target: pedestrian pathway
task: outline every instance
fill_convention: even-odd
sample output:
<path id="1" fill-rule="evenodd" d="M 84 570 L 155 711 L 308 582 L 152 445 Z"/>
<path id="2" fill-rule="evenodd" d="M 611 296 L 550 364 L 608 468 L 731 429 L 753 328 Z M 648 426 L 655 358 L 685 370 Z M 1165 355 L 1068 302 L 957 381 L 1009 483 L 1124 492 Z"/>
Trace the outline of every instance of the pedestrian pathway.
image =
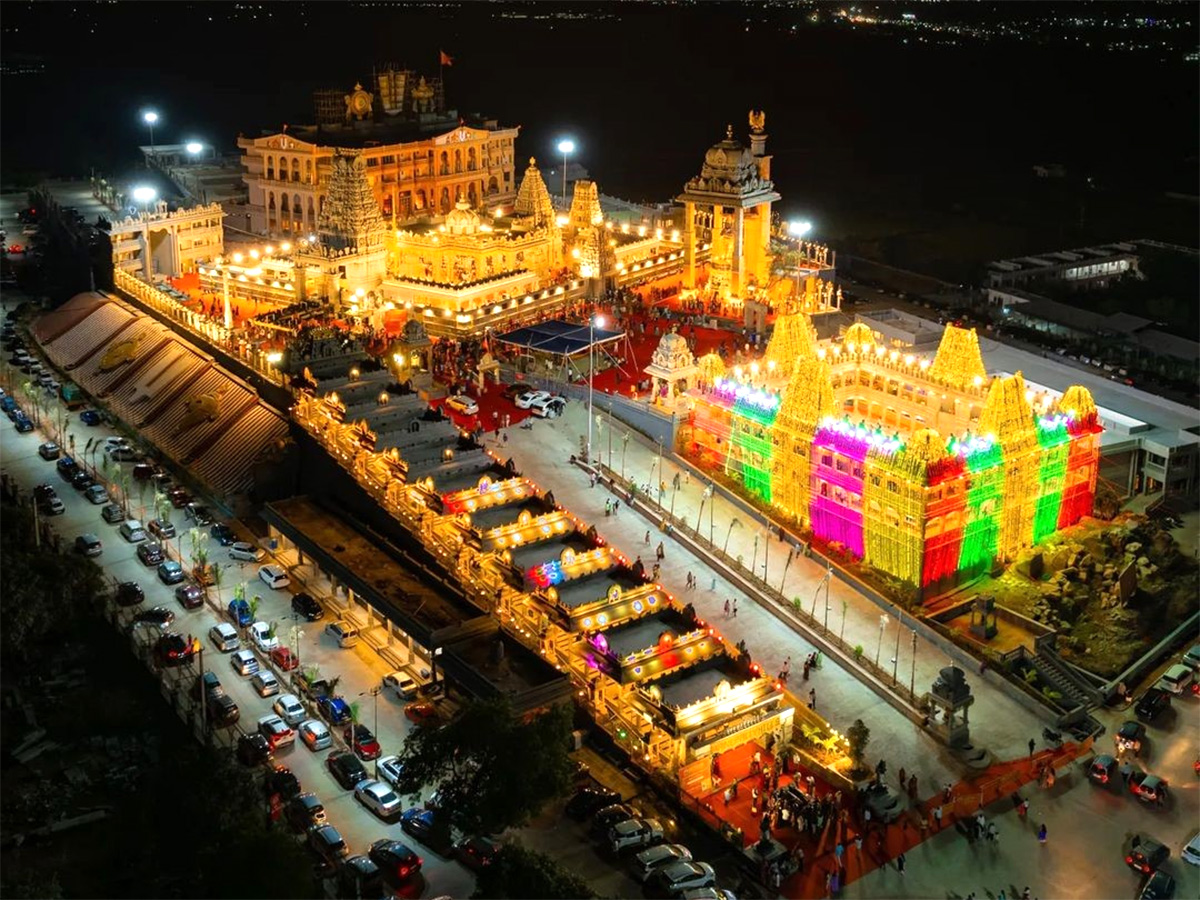
<path id="1" fill-rule="evenodd" d="M 638 482 L 667 486 L 662 503 L 688 522 L 706 525 L 715 542 L 778 585 L 826 620 L 831 630 L 887 668 L 889 661 L 898 681 L 906 675 L 921 694 L 952 661 L 936 646 L 906 630 L 898 630 L 894 615 L 883 620 L 878 606 L 846 584 L 832 578 L 826 598 L 824 566 L 797 553 L 788 561 L 787 547 L 718 493 L 704 497 L 706 484 L 674 464 L 636 435 L 621 452 L 618 439 L 612 467 Z M 744 640 L 754 659 L 770 672 L 779 672 L 788 656 L 794 659 L 791 686 L 799 695 L 815 690 L 815 708 L 842 732 L 859 717 L 873 730 L 868 757 L 886 756 L 889 765 L 916 773 L 922 785 L 957 781 L 961 767 L 942 746 L 885 703 L 855 677 L 848 677 L 827 659 L 806 684 L 800 682 L 799 661 L 816 649 L 799 633 L 782 627 L 773 614 L 746 599 L 701 559 L 667 538 L 659 579 L 682 603 L 692 602 L 700 615 L 720 628 L 730 641 Z M 603 486 L 591 487 L 587 474 L 568 463 L 586 429 L 586 404 L 571 402 L 561 419 L 536 421 L 532 429 L 511 429 L 503 458 L 512 457 L 520 471 L 554 493 L 555 499 L 586 521 L 594 523 L 604 538 L 632 558 L 641 555 L 649 567 L 659 539 L 653 524 L 622 504 L 617 514 L 605 517 L 605 502 L 614 498 Z M 976 673 L 967 673 L 976 698 L 971 714 L 972 741 L 1004 759 L 1023 755 L 1029 737 L 1040 733 L 1044 723 Z M 735 614 L 724 615 L 725 601 L 740 598 Z M 627 430 L 618 422 L 614 431 L 623 436 Z M 688 573 L 695 577 L 695 587 L 688 589 Z M 607 448 L 603 433 L 594 444 Z M 652 532 L 649 546 L 644 539 L 648 527 Z M 606 417 L 600 417 L 601 430 L 609 425 Z"/>

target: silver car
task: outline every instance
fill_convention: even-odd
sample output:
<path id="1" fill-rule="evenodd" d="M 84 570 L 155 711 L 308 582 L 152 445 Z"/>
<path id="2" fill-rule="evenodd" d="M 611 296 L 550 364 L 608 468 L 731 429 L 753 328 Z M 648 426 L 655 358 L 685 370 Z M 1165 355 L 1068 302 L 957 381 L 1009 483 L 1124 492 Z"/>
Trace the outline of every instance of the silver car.
<path id="1" fill-rule="evenodd" d="M 231 665 L 240 675 L 245 676 L 253 675 L 259 671 L 260 666 L 257 658 L 251 650 L 238 650 L 231 655 Z"/>
<path id="2" fill-rule="evenodd" d="M 399 814 L 402 810 L 402 802 L 400 798 L 388 785 L 376 780 L 369 779 L 359 782 L 355 787 L 355 796 L 357 800 L 378 816 L 385 819 Z"/>
<path id="3" fill-rule="evenodd" d="M 251 685 L 261 697 L 268 697 L 279 693 L 280 689 L 280 685 L 274 674 L 267 670 L 260 669 L 251 679 Z"/>
<path id="4" fill-rule="evenodd" d="M 307 714 L 304 707 L 298 698 L 292 694 L 283 694 L 277 698 L 272 707 L 275 713 L 289 725 L 294 727 L 303 722 Z"/>

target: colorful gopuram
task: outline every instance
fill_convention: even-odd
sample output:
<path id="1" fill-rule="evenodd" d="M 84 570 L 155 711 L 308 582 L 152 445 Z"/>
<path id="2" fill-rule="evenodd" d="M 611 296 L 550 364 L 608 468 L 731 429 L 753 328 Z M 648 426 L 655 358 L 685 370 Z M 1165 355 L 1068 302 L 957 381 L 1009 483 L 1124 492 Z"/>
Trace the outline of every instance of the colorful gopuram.
<path id="1" fill-rule="evenodd" d="M 866 324 L 851 325 L 839 342 L 819 345 L 804 312 L 782 316 L 766 355 L 770 369 L 764 382 L 719 378 L 697 399 L 690 451 L 740 481 L 746 489 L 827 543 L 839 545 L 877 570 L 932 593 L 969 578 L 1037 544 L 1091 512 L 1098 469 L 1100 427 L 1096 408 L 1087 389 L 1075 385 L 1062 394 L 1028 390 L 1021 373 L 988 377 L 974 332 L 948 325 L 933 360 L 881 345 Z M 782 392 L 772 391 L 772 375 L 788 376 Z"/>

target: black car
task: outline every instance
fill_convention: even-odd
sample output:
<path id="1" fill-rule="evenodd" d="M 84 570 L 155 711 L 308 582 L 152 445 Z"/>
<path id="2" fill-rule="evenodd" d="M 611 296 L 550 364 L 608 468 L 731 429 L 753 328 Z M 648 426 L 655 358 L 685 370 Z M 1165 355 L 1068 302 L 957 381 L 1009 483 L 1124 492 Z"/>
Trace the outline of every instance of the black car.
<path id="1" fill-rule="evenodd" d="M 210 692 L 206 698 L 207 707 L 208 725 L 213 728 L 227 727 L 237 722 L 240 717 L 240 710 L 236 702 L 221 687 Z"/>
<path id="2" fill-rule="evenodd" d="M 82 492 L 95 484 L 94 479 L 86 472 L 82 470 L 77 470 L 70 476 L 70 481 L 73 487 Z"/>
<path id="3" fill-rule="evenodd" d="M 49 499 L 57 496 L 55 489 L 51 485 L 44 483 L 36 486 L 33 490 L 33 496 L 35 500 L 40 501 Z"/>
<path id="4" fill-rule="evenodd" d="M 63 480 L 70 482 L 74 476 L 80 469 L 78 463 L 72 458 L 68 456 L 64 456 L 57 461 L 56 467 Z"/>
<path id="5" fill-rule="evenodd" d="M 343 788 L 351 789 L 359 782 L 368 778 L 367 772 L 361 762 L 352 752 L 344 751 L 335 751 L 326 758 L 327 766 L 334 777 Z"/>
<path id="6" fill-rule="evenodd" d="M 237 540 L 235 533 L 228 526 L 223 523 L 213 523 L 210 529 L 210 534 L 221 546 L 229 546 Z"/>
<path id="7" fill-rule="evenodd" d="M 164 606 L 157 606 L 149 609 L 142 610 L 135 614 L 133 621 L 137 623 L 147 624 L 156 626 L 160 628 L 164 628 L 172 624 L 175 619 L 175 613 Z"/>
<path id="8" fill-rule="evenodd" d="M 118 584 L 115 595 L 115 599 L 118 605 L 124 607 L 136 606 L 144 601 L 144 593 L 141 587 L 135 582 L 123 582 Z"/>
<path id="9" fill-rule="evenodd" d="M 1161 869 L 1154 872 L 1146 882 L 1138 896 L 1138 900 L 1171 900 L 1175 895 L 1175 881 L 1171 875 Z"/>
<path id="10" fill-rule="evenodd" d="M 206 506 L 192 502 L 185 506 L 185 516 L 192 521 L 198 526 L 202 527 L 210 525 L 213 521 L 211 513 Z"/>
<path id="11" fill-rule="evenodd" d="M 162 545 L 155 541 L 145 541 L 138 545 L 136 554 L 141 562 L 147 566 L 155 566 L 162 562 L 164 558 L 164 553 Z"/>
<path id="12" fill-rule="evenodd" d="M 500 849 L 500 845 L 491 839 L 481 836 L 463 837 L 453 845 L 453 852 L 456 858 L 468 868 L 478 872 L 491 865 Z"/>
<path id="13" fill-rule="evenodd" d="M 337 897 L 352 900 L 359 898 L 374 898 L 384 896 L 384 877 L 376 865 L 369 857 L 362 855 L 355 855 L 344 859 L 337 873 Z"/>
<path id="14" fill-rule="evenodd" d="M 175 591 L 175 597 L 185 608 L 190 609 L 198 608 L 203 605 L 204 592 L 199 586 L 193 584 L 179 585 Z"/>
<path id="15" fill-rule="evenodd" d="M 324 617 L 325 611 L 318 602 L 310 595 L 306 593 L 300 593 L 293 596 L 291 604 L 293 612 L 309 621 L 317 621 Z"/>
<path id="16" fill-rule="evenodd" d="M 390 883 L 402 882 L 416 875 L 424 862 L 411 848 L 399 841 L 385 838 L 373 842 L 369 850 L 369 856 Z"/>
<path id="17" fill-rule="evenodd" d="M 287 766 L 277 766 L 267 777 L 264 781 L 264 790 L 268 796 L 279 795 L 283 801 L 287 801 L 301 794 L 301 786 L 299 781 Z"/>
<path id="18" fill-rule="evenodd" d="M 166 667 L 173 667 L 182 665 L 190 661 L 195 655 L 198 642 L 194 639 L 189 642 L 183 635 L 176 633 L 162 634 L 155 645 L 155 655 L 159 665 Z"/>
<path id="19" fill-rule="evenodd" d="M 298 833 L 305 833 L 312 827 L 325 821 L 326 815 L 323 805 L 320 800 L 314 793 L 306 792 L 292 797 L 286 804 L 284 814 L 289 826 Z"/>
<path id="20" fill-rule="evenodd" d="M 321 863 L 331 869 L 335 867 L 349 855 L 348 847 L 339 832 L 333 825 L 323 824 L 310 829 L 308 833 L 308 843 L 310 848 L 316 855 Z"/>
<path id="21" fill-rule="evenodd" d="M 266 737 L 257 732 L 246 734 L 242 734 L 238 739 L 236 747 L 236 754 L 239 761 L 244 765 L 252 767 L 261 764 L 270 757 L 270 747 Z"/>
<path id="22" fill-rule="evenodd" d="M 568 802 L 566 806 L 566 814 L 577 820 L 582 820 L 599 809 L 621 802 L 621 796 L 616 792 L 600 787 L 585 787 L 578 791 Z"/>
<path id="23" fill-rule="evenodd" d="M 1144 693 L 1135 706 L 1135 714 L 1138 720 L 1148 723 L 1154 722 L 1171 704 L 1171 692 L 1161 687 L 1151 687 Z"/>
<path id="24" fill-rule="evenodd" d="M 600 835 L 606 835 L 612 826 L 624 820 L 636 817 L 638 813 L 635 809 L 623 803 L 617 803 L 605 807 L 596 812 L 591 825 L 592 833 Z"/>
<path id="25" fill-rule="evenodd" d="M 1159 868 L 1170 856 L 1170 852 L 1167 847 L 1153 838 L 1135 835 L 1132 840 L 1131 848 L 1125 856 L 1125 862 L 1133 870 L 1143 874 L 1150 874 Z"/>

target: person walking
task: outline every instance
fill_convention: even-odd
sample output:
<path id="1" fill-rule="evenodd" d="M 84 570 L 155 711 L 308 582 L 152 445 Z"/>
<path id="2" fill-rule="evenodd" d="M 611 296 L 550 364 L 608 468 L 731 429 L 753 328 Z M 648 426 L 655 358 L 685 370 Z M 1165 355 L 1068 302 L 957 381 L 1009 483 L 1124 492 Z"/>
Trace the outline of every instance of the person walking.
<path id="1" fill-rule="evenodd" d="M 665 558 L 665 550 L 663 542 L 661 540 L 656 549 L 656 558 L 660 561 Z"/>
<path id="2" fill-rule="evenodd" d="M 839 870 L 844 869 L 844 865 L 843 858 L 845 850 L 844 849 L 844 845 L 840 842 L 838 842 L 835 847 L 834 851 L 836 863 Z"/>
<path id="3" fill-rule="evenodd" d="M 816 700 L 815 695 L 815 688 L 810 690 L 809 697 L 809 708 L 815 710 L 815 704 Z"/>
<path id="4" fill-rule="evenodd" d="M 906 771 L 902 765 L 898 772 L 898 776 L 901 789 L 904 789 L 906 782 Z"/>
<path id="5" fill-rule="evenodd" d="M 936 805 L 932 811 L 932 815 L 934 822 L 935 831 L 941 831 L 943 811 L 941 805 Z"/>
<path id="6" fill-rule="evenodd" d="M 644 537 L 644 545 L 649 546 L 651 542 L 651 538 L 650 531 L 646 530 Z"/>
<path id="7" fill-rule="evenodd" d="M 1039 843 L 1045 845 L 1047 838 L 1047 827 L 1044 822 L 1040 824 L 1037 835 Z"/>
<path id="8" fill-rule="evenodd" d="M 619 498 L 615 498 L 613 502 L 613 515 L 616 516 L 619 510 L 621 500 Z"/>
<path id="9" fill-rule="evenodd" d="M 730 617 L 731 604 L 729 599 L 726 599 L 724 606 L 724 614 L 727 619 Z"/>
<path id="10" fill-rule="evenodd" d="M 896 864 L 898 872 L 902 877 L 905 873 L 906 859 L 906 855 L 902 852 L 896 857 Z"/>
<path id="11" fill-rule="evenodd" d="M 863 839 L 861 833 L 856 835 L 854 839 L 855 850 L 858 858 L 861 864 Z"/>
<path id="12" fill-rule="evenodd" d="M 738 612 L 738 602 L 736 597 L 733 601 L 732 612 L 732 617 L 736 619 Z"/>
<path id="13" fill-rule="evenodd" d="M 1036 747 L 1035 738 L 1030 738 L 1028 742 L 1029 757 L 1031 760 L 1035 752 Z"/>

